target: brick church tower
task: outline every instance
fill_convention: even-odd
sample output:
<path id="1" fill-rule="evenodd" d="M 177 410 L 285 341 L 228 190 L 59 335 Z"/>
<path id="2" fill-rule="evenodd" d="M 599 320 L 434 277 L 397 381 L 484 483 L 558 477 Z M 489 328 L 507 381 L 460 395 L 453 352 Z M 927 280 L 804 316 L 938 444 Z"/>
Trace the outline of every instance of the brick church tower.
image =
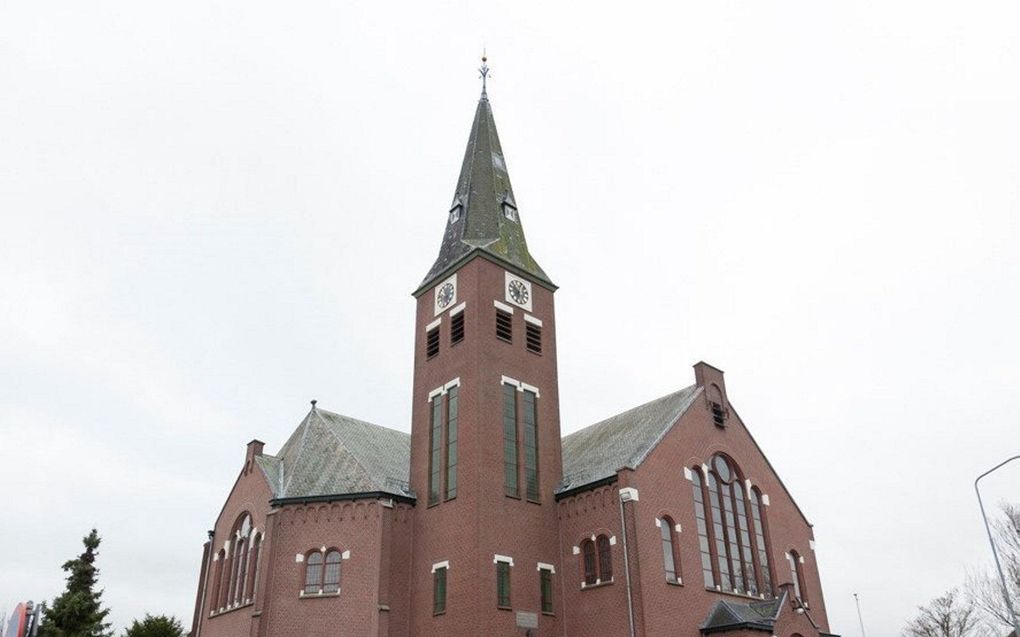
<path id="1" fill-rule="evenodd" d="M 437 259 L 414 294 L 416 305 L 411 435 L 313 405 L 274 456 L 256 439 L 247 445 L 238 476 L 204 544 L 192 628 L 192 637 L 482 637 L 831 637 L 816 556 L 814 530 L 732 404 L 722 371 L 702 361 L 695 365 L 692 384 L 560 437 L 554 284 L 530 254 L 484 83 Z"/>
<path id="2" fill-rule="evenodd" d="M 561 634 L 553 612 L 543 613 L 543 597 L 548 605 L 559 554 L 555 491 L 562 474 L 555 332 L 554 285 L 529 252 L 489 102 L 483 85 L 437 261 L 414 294 L 417 300 L 410 470 L 411 488 L 419 495 L 414 524 L 414 573 L 433 573 L 432 580 L 417 580 L 412 589 L 410 633 L 452 635 L 515 634 L 518 628 L 541 628 L 540 634 Z M 446 596 L 458 602 L 447 607 Z"/>

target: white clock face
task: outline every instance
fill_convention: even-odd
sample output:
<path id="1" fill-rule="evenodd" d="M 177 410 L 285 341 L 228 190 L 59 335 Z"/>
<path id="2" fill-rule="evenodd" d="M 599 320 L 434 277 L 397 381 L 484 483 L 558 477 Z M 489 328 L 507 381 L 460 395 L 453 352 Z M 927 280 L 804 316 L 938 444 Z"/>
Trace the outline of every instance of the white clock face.
<path id="1" fill-rule="evenodd" d="M 523 305 L 529 301 L 530 295 L 528 289 L 522 281 L 516 280 L 510 282 L 508 288 L 508 292 L 511 298 L 515 303 Z"/>
<path id="2" fill-rule="evenodd" d="M 448 282 L 441 286 L 437 294 L 437 304 L 444 309 L 452 302 L 455 296 L 455 290 L 453 284 Z"/>
<path id="3" fill-rule="evenodd" d="M 456 274 L 435 287 L 434 291 L 434 314 L 438 315 L 450 307 L 456 302 L 457 296 L 457 287 Z"/>
<path id="4" fill-rule="evenodd" d="M 530 311 L 532 310 L 533 298 L 531 283 L 525 280 L 512 275 L 508 271 L 505 276 L 505 297 L 506 301 Z"/>

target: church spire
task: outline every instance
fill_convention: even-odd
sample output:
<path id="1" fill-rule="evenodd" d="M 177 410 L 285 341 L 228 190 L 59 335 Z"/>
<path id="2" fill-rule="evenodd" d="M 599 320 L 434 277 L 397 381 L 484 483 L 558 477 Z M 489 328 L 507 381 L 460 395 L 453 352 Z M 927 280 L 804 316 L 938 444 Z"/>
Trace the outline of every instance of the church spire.
<path id="1" fill-rule="evenodd" d="M 419 291 L 423 290 L 447 272 L 466 260 L 473 252 L 481 252 L 495 260 L 534 278 L 543 285 L 553 286 L 550 279 L 529 253 L 493 117 L 486 86 L 489 73 L 487 58 L 483 56 L 480 72 L 483 85 L 470 133 L 439 256 L 420 286 Z"/>

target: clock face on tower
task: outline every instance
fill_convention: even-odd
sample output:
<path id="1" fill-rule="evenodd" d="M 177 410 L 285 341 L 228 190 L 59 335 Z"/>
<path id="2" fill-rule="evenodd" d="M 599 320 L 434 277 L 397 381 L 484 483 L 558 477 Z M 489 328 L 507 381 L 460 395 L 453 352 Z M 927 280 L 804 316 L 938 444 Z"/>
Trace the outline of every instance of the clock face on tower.
<path id="1" fill-rule="evenodd" d="M 441 286 L 437 294 L 437 303 L 439 307 L 444 309 L 454 300 L 455 290 L 453 284 L 448 282 Z"/>
<path id="2" fill-rule="evenodd" d="M 529 291 L 523 282 L 518 280 L 514 280 L 509 283 L 508 292 L 513 301 L 518 304 L 526 304 L 529 299 Z"/>
<path id="3" fill-rule="evenodd" d="M 434 293 L 434 314 L 438 315 L 455 303 L 457 296 L 457 286 L 456 275 L 453 276 L 436 286 Z"/>
<path id="4" fill-rule="evenodd" d="M 531 283 L 507 272 L 505 275 L 505 295 L 506 301 L 530 311 L 532 310 L 532 290 Z"/>

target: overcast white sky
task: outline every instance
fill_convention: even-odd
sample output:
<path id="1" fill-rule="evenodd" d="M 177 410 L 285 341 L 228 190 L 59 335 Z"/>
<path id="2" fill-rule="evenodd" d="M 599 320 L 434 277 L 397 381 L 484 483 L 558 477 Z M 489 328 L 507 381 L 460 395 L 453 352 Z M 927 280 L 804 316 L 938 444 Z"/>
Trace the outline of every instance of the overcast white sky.
<path id="1" fill-rule="evenodd" d="M 532 252 L 561 288 L 557 295 L 564 433 L 693 382 L 692 363 L 703 359 L 726 370 L 730 398 L 813 523 L 832 629 L 847 636 L 860 635 L 851 593 L 860 593 L 869 636 L 896 634 L 916 605 L 963 581 L 966 571 L 991 561 L 971 484 L 977 474 L 1020 449 L 1020 214 L 1020 9 L 1015 2 L 797 2 L 527 3 L 162 2 L 0 2 L 0 528 L 0 612 L 22 599 L 52 598 L 64 587 L 60 563 L 81 551 L 80 538 L 94 525 L 102 533 L 101 576 L 117 627 L 147 611 L 177 614 L 190 624 L 202 543 L 241 464 L 245 442 L 258 436 L 275 452 L 316 397 L 326 409 L 409 430 L 413 305 L 411 295 L 436 255 L 479 88 L 475 67 L 484 42 L 493 66 L 490 94 Z M 988 500 L 1020 499 L 1020 462 L 987 479 Z"/>

